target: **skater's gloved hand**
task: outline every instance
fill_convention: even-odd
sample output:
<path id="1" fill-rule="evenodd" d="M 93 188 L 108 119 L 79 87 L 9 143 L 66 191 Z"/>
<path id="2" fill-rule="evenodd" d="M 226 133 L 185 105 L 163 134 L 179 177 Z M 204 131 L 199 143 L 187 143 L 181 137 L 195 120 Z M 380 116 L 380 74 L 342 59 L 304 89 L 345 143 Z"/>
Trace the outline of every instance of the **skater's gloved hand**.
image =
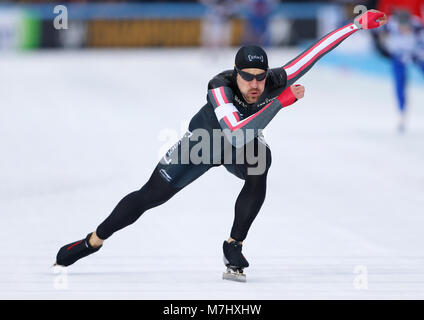
<path id="1" fill-rule="evenodd" d="M 305 87 L 301 85 L 297 84 L 291 86 L 282 92 L 277 98 L 281 104 L 283 108 L 288 106 L 294 103 L 299 99 L 303 98 L 304 96 L 305 91 Z"/>
<path id="2" fill-rule="evenodd" d="M 367 11 L 359 16 L 355 18 L 354 22 L 357 27 L 361 29 L 372 29 L 377 28 L 386 24 L 387 22 L 387 17 L 385 13 L 377 10 L 372 9 Z"/>

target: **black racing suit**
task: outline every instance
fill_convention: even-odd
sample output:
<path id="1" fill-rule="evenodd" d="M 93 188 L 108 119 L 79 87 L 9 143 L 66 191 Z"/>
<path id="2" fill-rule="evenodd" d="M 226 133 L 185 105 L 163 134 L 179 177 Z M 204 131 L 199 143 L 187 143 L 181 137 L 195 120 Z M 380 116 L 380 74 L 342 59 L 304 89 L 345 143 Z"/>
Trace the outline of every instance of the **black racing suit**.
<path id="1" fill-rule="evenodd" d="M 191 120 L 187 132 L 164 156 L 158 164 L 146 184 L 139 190 L 129 194 L 121 200 L 109 216 L 95 231 L 101 239 L 107 239 L 115 232 L 135 222 L 146 210 L 162 204 L 214 166 L 224 165 L 227 170 L 245 182 L 235 204 L 235 216 L 230 236 L 239 241 L 244 240 L 265 199 L 267 174 L 271 164 L 271 150 L 264 140 L 261 132 L 283 106 L 277 97 L 303 75 L 324 55 L 335 48 L 344 40 L 359 29 L 355 24 L 349 24 L 327 35 L 283 67 L 268 70 L 264 91 L 256 103 L 248 105 L 238 89 L 235 71 L 230 70 L 220 73 L 209 82 L 208 89 L 207 102 Z"/>

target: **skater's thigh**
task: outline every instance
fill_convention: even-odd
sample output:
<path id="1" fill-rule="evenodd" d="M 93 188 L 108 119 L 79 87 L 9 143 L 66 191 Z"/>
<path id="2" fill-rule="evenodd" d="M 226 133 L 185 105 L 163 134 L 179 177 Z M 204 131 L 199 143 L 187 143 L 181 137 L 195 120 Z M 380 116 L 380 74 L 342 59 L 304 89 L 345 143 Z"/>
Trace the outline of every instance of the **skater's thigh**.
<path id="1" fill-rule="evenodd" d="M 256 176 L 265 174 L 267 172 L 271 165 L 272 160 L 271 151 L 268 145 L 262 137 L 258 137 L 253 140 L 241 149 L 233 148 L 233 156 L 232 160 L 230 164 L 224 164 L 225 168 L 231 173 L 241 179 L 246 180 L 250 176 Z M 244 153 L 241 157 L 240 153 Z"/>
<path id="2" fill-rule="evenodd" d="M 197 179 L 212 167 L 211 165 L 200 164 L 196 165 L 192 164 L 167 164 L 159 163 L 156 168 L 160 175 L 164 180 L 175 188 L 181 189 Z"/>
<path id="3" fill-rule="evenodd" d="M 189 131 L 172 147 L 171 147 L 158 164 L 155 170 L 157 170 L 162 178 L 174 187 L 179 189 L 183 188 L 198 178 L 211 168 L 218 165 L 207 163 L 194 163 L 189 155 L 194 143 L 189 140 L 190 133 Z"/>

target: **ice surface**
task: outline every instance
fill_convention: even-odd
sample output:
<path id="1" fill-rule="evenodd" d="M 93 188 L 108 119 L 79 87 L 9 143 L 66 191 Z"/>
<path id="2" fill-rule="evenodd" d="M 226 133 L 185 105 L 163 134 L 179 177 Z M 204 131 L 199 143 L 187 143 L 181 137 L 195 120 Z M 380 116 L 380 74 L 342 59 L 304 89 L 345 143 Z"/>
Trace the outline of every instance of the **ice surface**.
<path id="1" fill-rule="evenodd" d="M 207 53 L 201 50 L 158 50 L 61 52 L 57 51 L 0 55 L 0 218 L 2 230 L 0 234 L 0 298 L 101 299 L 361 299 L 424 298 L 424 169 L 424 92 L 422 86 L 412 84 L 408 91 L 410 111 L 407 133 L 401 136 L 396 132 L 397 116 L 391 77 L 371 77 L 346 68 L 336 69 L 319 63 L 300 82 L 306 86 L 306 98 L 279 113 L 267 129 L 266 139 L 273 152 L 273 163 L 269 174 L 267 198 L 245 242 L 244 252 L 251 265 L 246 271 L 247 283 L 223 281 L 222 241 L 228 237 L 231 228 L 235 200 L 243 183 L 221 167 L 212 169 L 165 204 L 146 213 L 133 225 L 115 234 L 98 253 L 73 265 L 63 274 L 56 274 L 51 267 L 60 246 L 84 237 L 102 221 L 124 195 L 141 187 L 150 175 L 163 149 L 177 140 L 188 121 L 205 102 L 207 81 L 215 74 L 232 66 L 235 50 Z M 269 60 L 272 66 L 279 66 L 296 56 L 297 50 L 270 50 Z"/>

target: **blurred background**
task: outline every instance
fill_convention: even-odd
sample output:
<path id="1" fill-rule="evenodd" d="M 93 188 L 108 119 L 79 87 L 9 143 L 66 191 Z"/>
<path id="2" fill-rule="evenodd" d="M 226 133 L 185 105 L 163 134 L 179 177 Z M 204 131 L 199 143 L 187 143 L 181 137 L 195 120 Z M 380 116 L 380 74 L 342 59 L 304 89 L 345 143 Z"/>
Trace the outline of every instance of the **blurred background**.
<path id="1" fill-rule="evenodd" d="M 85 48 L 108 47 L 189 47 L 204 45 L 210 46 L 227 45 L 235 46 L 252 42 L 270 46 L 293 45 L 321 36 L 354 16 L 354 7 L 360 5 L 393 13 L 396 9 L 403 8 L 408 10 L 414 15 L 422 17 L 422 0 L 376 0 L 366 1 L 344 0 L 320 1 L 238 0 L 233 1 L 217 0 L 185 1 L 144 1 L 140 0 L 126 1 L 85 1 L 81 0 L 67 1 L 30 0 L 10 1 L 4 0 L 0 2 L 1 24 L 0 48 Z M 57 5 L 65 5 L 68 14 L 67 33 L 54 28 L 54 19 L 64 11 Z"/>
<path id="2" fill-rule="evenodd" d="M 371 72 L 392 72 L 393 56 L 408 55 L 407 60 L 413 61 L 422 70 L 424 39 L 422 30 L 417 31 L 417 23 L 422 27 L 423 19 L 423 0 L 363 0 L 299 1 L 257 0 L 143 1 L 139 0 L 127 1 L 87 1 L 79 0 L 58 2 L 45 0 L 32 1 L 28 0 L 12 1 L 2 0 L 0 4 L 0 50 L 18 51 L 27 50 L 60 49 L 121 49 L 154 48 L 163 49 L 188 48 L 202 48 L 214 56 L 216 50 L 248 44 L 256 44 L 271 48 L 292 47 L 305 48 L 313 41 L 349 22 L 365 8 L 378 8 L 393 17 L 393 27 L 363 34 L 360 46 L 352 44 L 347 51 L 352 55 L 346 55 L 337 60 L 334 55 L 330 62 L 342 63 Z M 397 70 L 397 98 L 401 109 L 406 103 L 401 91 L 407 82 L 401 65 Z M 411 26 L 400 32 L 397 23 L 398 14 L 407 13 L 407 23 Z M 413 68 L 412 78 L 420 82 L 420 77 Z"/>
<path id="3" fill-rule="evenodd" d="M 0 1 L 0 226 L 0 298 L 120 298 L 171 299 L 394 298 L 424 298 L 423 251 L 424 163 L 424 37 L 423 30 L 424 0 L 334 1 L 221 0 L 183 1 Z M 250 263 L 247 287 L 222 283 L 221 243 L 229 236 L 235 201 L 243 183 L 221 168 L 212 169 L 165 204 L 143 215 L 138 222 L 115 235 L 100 253 L 70 268 L 67 289 L 55 287 L 56 275 L 49 270 L 59 247 L 92 231 L 107 216 L 122 197 L 145 184 L 162 154 L 183 135 L 192 116 L 205 104 L 208 80 L 223 70 L 232 69 L 236 52 L 242 44 L 258 44 L 266 47 L 271 67 L 283 66 L 322 36 L 352 21 L 360 11 L 358 5 L 382 10 L 389 15 L 389 23 L 382 30 L 357 32 L 316 64 L 299 82 L 306 87 L 306 98 L 280 112 L 266 130 L 265 137 L 273 152 L 273 164 L 268 177 L 267 198 L 250 232 L 243 249 Z M 365 291 L 353 286 L 358 268 L 369 271 L 369 285 Z"/>
<path id="4" fill-rule="evenodd" d="M 370 8 L 377 8 L 377 1 L 351 1 L 347 0 L 317 1 L 242 0 L 238 1 L 213 0 L 191 1 L 85 1 L 79 0 L 58 2 L 37 0 L 38 1 L 23 0 L 19 1 L 4 1 L 0 4 L 1 20 L 1 29 L 0 48 L 50 48 L 165 47 L 228 46 L 236 46 L 246 43 L 258 43 L 269 46 L 296 45 L 323 35 L 354 16 L 353 8 L 357 5 L 364 5 Z M 62 11 L 58 5 L 66 5 L 68 16 L 67 31 L 55 29 L 53 21 Z M 382 0 L 378 7 L 386 7 L 389 2 L 402 4 L 412 8 L 415 1 L 390 1 Z M 414 9 L 414 14 L 419 14 L 418 5 Z"/>

